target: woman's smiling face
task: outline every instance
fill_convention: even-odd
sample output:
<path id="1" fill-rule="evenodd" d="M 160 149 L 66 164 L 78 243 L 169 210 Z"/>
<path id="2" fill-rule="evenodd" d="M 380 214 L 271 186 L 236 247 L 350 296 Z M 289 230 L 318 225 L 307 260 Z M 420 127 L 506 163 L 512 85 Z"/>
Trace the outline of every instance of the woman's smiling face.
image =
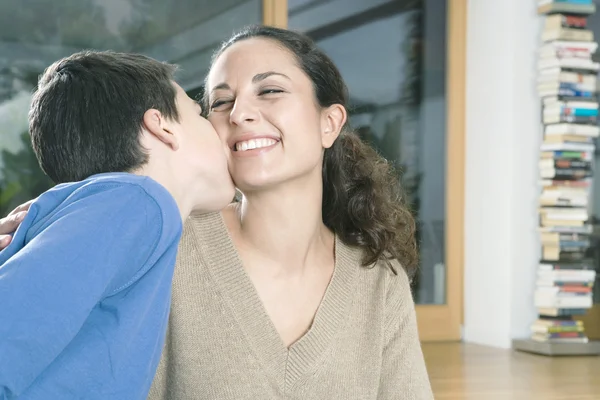
<path id="1" fill-rule="evenodd" d="M 274 40 L 262 38 L 251 38 L 234 43 L 216 58 L 207 80 L 209 120 L 229 149 L 229 169 L 235 183 L 243 192 L 263 189 L 308 175 L 321 174 L 323 150 L 333 144 L 331 136 L 326 134 L 328 120 L 316 100 L 312 82 L 299 66 L 295 56 Z"/>

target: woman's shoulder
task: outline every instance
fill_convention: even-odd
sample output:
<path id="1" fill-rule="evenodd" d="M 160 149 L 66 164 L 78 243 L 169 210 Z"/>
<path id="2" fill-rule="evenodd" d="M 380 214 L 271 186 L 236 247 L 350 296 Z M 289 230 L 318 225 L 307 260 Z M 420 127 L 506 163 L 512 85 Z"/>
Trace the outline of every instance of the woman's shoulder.
<path id="1" fill-rule="evenodd" d="M 362 278 L 375 283 L 370 285 L 372 293 L 369 296 L 382 304 L 382 310 L 386 326 L 397 323 L 395 322 L 414 312 L 414 302 L 410 279 L 406 269 L 395 259 L 393 260 L 380 260 L 370 267 L 363 267 Z"/>
<path id="2" fill-rule="evenodd" d="M 390 260 L 385 262 L 390 264 L 388 282 L 386 293 L 386 302 L 387 308 L 393 310 L 392 312 L 396 312 L 404 307 L 414 307 L 414 301 L 412 295 L 411 280 L 405 268 L 396 260 Z"/>
<path id="3" fill-rule="evenodd" d="M 384 275 L 386 284 L 385 288 L 386 296 L 386 304 L 394 308 L 397 308 L 404 304 L 412 302 L 411 281 L 405 268 L 400 263 L 398 260 L 393 259 L 391 260 L 379 260 L 374 267 L 379 271 L 380 274 Z"/>
<path id="4" fill-rule="evenodd" d="M 353 267 L 359 270 L 359 279 L 368 281 L 372 291 L 378 292 L 386 298 L 386 304 L 397 307 L 401 304 L 406 304 L 412 302 L 411 284 L 411 280 L 406 270 L 397 259 L 392 259 L 388 260 L 382 259 L 373 264 L 366 266 L 361 265 L 365 253 L 358 247 L 349 246 L 345 244 L 341 243 L 343 253 L 347 259 L 351 260 Z"/>

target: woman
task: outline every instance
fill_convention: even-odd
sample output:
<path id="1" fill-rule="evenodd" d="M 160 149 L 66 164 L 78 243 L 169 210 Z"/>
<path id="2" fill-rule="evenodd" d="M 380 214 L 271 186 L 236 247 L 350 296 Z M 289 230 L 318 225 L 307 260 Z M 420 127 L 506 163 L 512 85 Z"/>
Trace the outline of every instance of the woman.
<path id="1" fill-rule="evenodd" d="M 414 306 L 408 282 L 418 259 L 414 239 L 414 222 L 401 197 L 398 181 L 387 163 L 350 131 L 347 121 L 347 89 L 336 66 L 307 37 L 290 31 L 264 27 L 251 27 L 233 36 L 216 54 L 206 81 L 205 109 L 209 110 L 208 118 L 229 148 L 229 171 L 243 197 L 221 213 L 190 217 L 182 240 L 174 280 L 170 323 L 163 355 L 149 399 L 431 399 L 432 395 L 418 337 Z"/>

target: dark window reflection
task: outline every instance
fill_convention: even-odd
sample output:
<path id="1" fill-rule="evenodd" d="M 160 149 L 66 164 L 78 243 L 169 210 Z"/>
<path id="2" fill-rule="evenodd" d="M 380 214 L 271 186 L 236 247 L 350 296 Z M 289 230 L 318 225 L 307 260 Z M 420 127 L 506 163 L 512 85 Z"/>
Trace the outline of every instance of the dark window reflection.
<path id="1" fill-rule="evenodd" d="M 245 25 L 262 22 L 262 0 L 222 0 L 218 1 L 196 0 L 1 0 L 0 5 L 0 216 L 4 216 L 17 205 L 37 196 L 51 186 L 52 182 L 42 173 L 31 149 L 27 129 L 27 114 L 32 93 L 39 74 L 55 60 L 83 49 L 90 49 L 140 52 L 161 60 L 179 64 L 181 68 L 178 79 L 183 88 L 192 92 L 200 86 L 208 69 L 211 55 L 216 47 L 234 31 Z"/>
<path id="2" fill-rule="evenodd" d="M 392 1 L 370 0 L 337 0 L 327 1 L 289 0 L 289 28 L 304 31 L 316 40 L 321 48 L 327 52 L 338 66 L 349 87 L 351 99 L 351 122 L 361 137 L 377 149 L 382 155 L 395 164 L 418 222 L 418 238 L 420 246 L 421 264 L 420 271 L 415 283 L 415 296 L 418 303 L 445 303 L 446 270 L 444 262 L 446 129 L 446 96 L 445 85 L 446 63 L 446 0 L 398 0 Z"/>

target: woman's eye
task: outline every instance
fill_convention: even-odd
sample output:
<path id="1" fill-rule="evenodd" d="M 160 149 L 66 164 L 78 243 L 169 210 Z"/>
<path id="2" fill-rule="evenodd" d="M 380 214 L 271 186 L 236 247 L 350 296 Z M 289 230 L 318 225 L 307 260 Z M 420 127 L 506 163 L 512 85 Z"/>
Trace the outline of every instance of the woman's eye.
<path id="1" fill-rule="evenodd" d="M 210 109 L 211 107 L 211 110 L 215 110 L 215 109 L 220 107 L 228 103 L 229 103 L 229 101 L 219 100 L 212 102 Z"/>
<path id="2" fill-rule="evenodd" d="M 259 95 L 273 94 L 278 93 L 282 93 L 283 91 L 284 90 L 276 89 L 264 89 L 259 92 Z"/>

